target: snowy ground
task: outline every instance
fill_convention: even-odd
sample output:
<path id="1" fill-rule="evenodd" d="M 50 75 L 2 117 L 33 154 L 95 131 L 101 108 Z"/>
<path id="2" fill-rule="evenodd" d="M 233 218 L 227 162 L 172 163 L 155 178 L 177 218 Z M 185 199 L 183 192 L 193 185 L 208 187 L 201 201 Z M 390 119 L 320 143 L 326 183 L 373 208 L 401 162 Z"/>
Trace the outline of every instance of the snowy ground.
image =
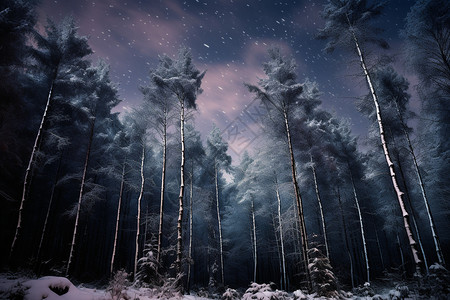
<path id="1" fill-rule="evenodd" d="M 113 296 L 110 291 L 80 286 L 76 287 L 66 278 L 62 277 L 48 276 L 37 279 L 31 279 L 24 277 L 19 277 L 13 274 L 0 273 L 0 299 L 51 300 L 107 300 L 111 299 L 140 300 L 162 299 L 207 300 L 212 298 L 205 298 L 194 295 L 175 296 L 171 297 L 163 296 L 154 290 L 142 288 L 138 289 L 130 287 L 122 291 L 122 295 Z M 297 300 L 328 299 L 326 298 L 314 298 L 315 294 L 306 295 L 299 291 L 289 294 L 283 291 L 272 290 L 268 284 L 258 284 L 252 283 L 244 295 L 240 296 L 232 293 L 236 292 L 230 288 L 222 297 L 217 296 L 215 299 L 235 300 L 240 299 L 249 300 L 253 299 L 268 300 Z M 339 299 L 371 299 L 375 300 L 426 299 L 450 299 L 450 293 L 441 297 L 420 297 L 410 291 L 408 296 L 397 287 L 397 289 L 385 285 L 377 286 L 375 289 L 378 294 L 373 293 L 374 286 L 367 285 L 359 288 L 358 292 L 359 296 L 350 293 L 340 292 Z M 363 296 L 366 291 L 371 291 L 371 295 Z"/>

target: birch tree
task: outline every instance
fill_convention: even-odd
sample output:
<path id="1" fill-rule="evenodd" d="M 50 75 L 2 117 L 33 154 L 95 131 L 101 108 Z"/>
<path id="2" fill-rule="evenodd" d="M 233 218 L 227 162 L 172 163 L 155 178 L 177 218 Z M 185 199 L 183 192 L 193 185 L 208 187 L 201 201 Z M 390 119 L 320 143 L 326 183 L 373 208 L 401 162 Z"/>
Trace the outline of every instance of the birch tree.
<path id="1" fill-rule="evenodd" d="M 179 209 L 177 223 L 177 239 L 176 260 L 175 262 L 177 273 L 181 274 L 182 270 L 182 224 L 184 207 L 183 202 L 185 183 L 185 113 L 187 109 L 195 109 L 197 96 L 202 91 L 200 87 L 205 73 L 197 70 L 192 61 L 192 57 L 189 50 L 183 48 L 178 52 L 178 57 L 175 61 L 166 56 L 158 74 L 154 74 L 152 78 L 157 85 L 165 89 L 174 97 L 178 103 L 180 126 L 181 161 L 180 166 L 180 189 L 178 198 L 179 200 Z"/>
<path id="2" fill-rule="evenodd" d="M 33 167 L 35 163 L 38 150 L 41 143 L 50 108 L 55 98 L 61 94 L 55 96 L 55 89 L 57 94 L 71 89 L 76 89 L 83 81 L 80 77 L 80 70 L 84 69 L 88 66 L 88 62 L 83 58 L 92 52 L 87 43 L 87 37 L 80 37 L 77 33 L 74 21 L 70 19 L 66 19 L 61 24 L 57 25 L 49 21 L 46 31 L 45 36 L 35 35 L 38 47 L 32 54 L 33 56 L 47 73 L 48 83 L 47 101 L 44 108 L 40 124 L 35 137 L 34 143 L 25 173 L 16 229 L 15 234 L 10 247 L 10 258 L 13 254 L 22 228 L 22 214 L 27 201 L 32 178 Z M 69 100 L 59 97 L 57 98 L 62 101 Z"/>
<path id="3" fill-rule="evenodd" d="M 278 49 L 269 49 L 269 55 L 270 59 L 267 63 L 263 64 L 264 70 L 267 77 L 259 80 L 258 86 L 246 84 L 250 92 L 254 93 L 256 98 L 264 103 L 271 108 L 273 114 L 282 122 L 284 128 L 283 133 L 289 152 L 292 177 L 292 181 L 298 213 L 302 245 L 303 264 L 309 289 L 311 287 L 311 281 L 308 266 L 308 245 L 306 227 L 303 210 L 303 205 L 298 183 L 297 178 L 297 168 L 295 163 L 294 150 L 292 144 L 292 136 L 290 128 L 290 119 L 293 109 L 298 101 L 303 89 L 302 85 L 296 82 L 295 65 L 294 60 L 287 60 L 283 57 Z"/>
<path id="4" fill-rule="evenodd" d="M 386 139 L 380 104 L 369 69 L 363 47 L 368 43 L 374 42 L 383 47 L 387 47 L 387 43 L 375 35 L 377 31 L 370 23 L 373 19 L 381 14 L 383 9 L 384 3 L 380 3 L 370 4 L 366 1 L 352 0 L 339 1 L 335 0 L 329 0 L 323 11 L 323 17 L 326 22 L 324 28 L 319 31 L 319 38 L 329 40 L 325 49 L 331 53 L 337 45 L 353 45 L 353 49 L 357 55 L 372 97 L 373 102 L 375 107 L 381 143 L 386 162 L 391 176 L 392 182 L 401 211 L 403 219 L 404 228 L 407 235 L 417 274 L 420 274 L 420 265 L 421 261 L 419 258 L 415 240 L 412 233 L 410 225 L 409 215 L 405 207 L 404 198 L 404 193 L 400 188 L 394 166 Z"/>

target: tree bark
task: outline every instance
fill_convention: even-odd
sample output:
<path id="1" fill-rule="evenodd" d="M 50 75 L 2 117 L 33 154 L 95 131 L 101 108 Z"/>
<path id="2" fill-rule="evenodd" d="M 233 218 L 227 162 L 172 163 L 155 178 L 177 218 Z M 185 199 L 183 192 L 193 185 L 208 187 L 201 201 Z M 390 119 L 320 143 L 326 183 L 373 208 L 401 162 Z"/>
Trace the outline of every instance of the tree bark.
<path id="1" fill-rule="evenodd" d="M 118 202 L 116 219 L 115 230 L 114 240 L 113 245 L 113 249 L 110 266 L 110 274 L 112 275 L 114 268 L 114 264 L 117 245 L 119 227 L 120 219 L 121 206 L 123 193 L 124 186 L 125 172 L 126 159 L 125 159 L 122 170 L 121 181 L 119 193 L 119 197 Z"/>
<path id="2" fill-rule="evenodd" d="M 215 182 L 216 202 L 216 207 L 218 224 L 219 238 L 219 249 L 220 253 L 221 273 L 221 282 L 223 286 L 224 284 L 224 272 L 223 253 L 223 249 L 222 230 L 219 203 L 218 176 L 217 163 L 215 158 L 214 162 L 215 178 Z"/>
<path id="3" fill-rule="evenodd" d="M 302 201 L 296 176 L 296 169 L 294 156 L 291 137 L 290 132 L 288 118 L 287 114 L 286 109 L 283 109 L 283 113 L 285 124 L 286 135 L 290 154 L 291 167 L 292 175 L 292 180 L 294 188 L 296 203 L 298 209 L 300 228 L 301 237 L 302 243 L 302 252 L 303 264 L 306 276 L 307 284 L 310 291 L 312 286 L 309 268 L 308 265 L 309 260 L 308 255 L 308 247 L 306 227 L 303 211 Z"/>
<path id="4" fill-rule="evenodd" d="M 66 268 L 66 276 L 68 276 L 73 257 L 76 242 L 77 232 L 81 208 L 82 198 L 83 196 L 86 177 L 89 160 L 91 149 L 93 138 L 95 123 L 95 116 L 91 120 L 91 125 L 88 145 L 85 160 L 83 171 L 81 184 L 78 201 L 77 206 L 77 210 L 74 229 L 72 237 L 71 247 L 68 262 Z"/>
<path id="5" fill-rule="evenodd" d="M 382 252 L 379 240 L 378 234 L 376 229 L 376 225 L 374 229 L 375 232 L 377 245 L 379 252 L 381 262 L 383 270 L 385 269 L 385 266 Z"/>
<path id="6" fill-rule="evenodd" d="M 352 184 L 353 193 L 358 214 L 360 229 L 363 245 L 364 255 L 366 267 L 367 281 L 369 284 L 370 282 L 370 269 L 368 255 L 366 239 L 364 230 L 364 226 L 361 211 L 354 181 L 352 172 L 351 171 L 349 163 L 347 163 L 349 169 L 351 182 Z"/>
<path id="7" fill-rule="evenodd" d="M 277 179 L 277 175 L 275 173 L 275 183 L 278 208 L 278 218 L 280 234 L 281 253 L 282 261 L 282 276 L 285 290 L 287 288 L 286 273 L 286 266 L 285 257 L 284 244 L 283 231 L 281 215 L 281 200 L 279 192 L 279 188 Z M 283 288 L 283 286 L 280 287 Z"/>
<path id="8" fill-rule="evenodd" d="M 25 172 L 24 181 L 21 200 L 18 215 L 18 219 L 15 233 L 10 249 L 9 257 L 11 262 L 13 254 L 15 250 L 16 244 L 21 232 L 22 226 L 22 216 L 25 203 L 26 203 L 31 183 L 32 171 L 35 161 L 44 130 L 44 126 L 46 122 L 47 118 L 48 111 L 52 100 L 53 95 L 54 83 L 56 79 L 58 72 L 57 67 L 54 72 L 53 77 L 48 94 L 47 100 L 43 115 L 41 121 L 34 143 L 28 164 Z"/>
<path id="9" fill-rule="evenodd" d="M 370 74 L 366 65 L 364 57 L 356 36 L 353 30 L 351 30 L 355 44 L 356 49 L 360 60 L 361 66 L 364 72 L 375 106 L 377 119 L 379 127 L 381 142 L 386 161 L 389 169 L 392 182 L 403 217 L 404 228 L 408 237 L 409 244 L 412 254 L 417 275 L 421 273 L 420 268 L 420 264 L 421 262 L 419 258 L 415 240 L 412 233 L 409 220 L 409 215 L 405 208 L 404 199 L 404 193 L 400 189 L 398 183 L 397 178 L 392 160 L 391 160 L 389 151 L 385 137 L 385 134 L 381 114 L 378 98 L 375 91 Z"/>
<path id="10" fill-rule="evenodd" d="M 143 198 L 145 181 L 144 173 L 145 155 L 145 144 L 144 140 L 142 140 L 142 144 L 141 165 L 140 170 L 141 184 L 140 191 L 137 203 L 137 229 L 135 243 L 135 248 L 134 267 L 134 271 L 133 276 L 136 280 L 137 268 L 139 253 L 139 246 L 140 234 L 141 212 L 141 203 Z"/>
<path id="11" fill-rule="evenodd" d="M 179 204 L 179 212 L 177 222 L 177 238 L 176 261 L 176 270 L 179 275 L 182 271 L 182 228 L 183 208 L 184 184 L 185 186 L 184 179 L 185 155 L 185 151 L 184 128 L 184 99 L 179 99 L 181 107 L 180 108 L 180 127 L 181 149 L 181 153 L 180 176 L 180 181 Z"/>
<path id="12" fill-rule="evenodd" d="M 413 160 L 415 170 L 421 191 L 422 196 L 426 208 L 428 219 L 434 242 L 435 246 L 435 250 L 437 255 L 439 264 L 445 266 L 445 262 L 441 247 L 439 238 L 436 231 L 436 228 L 429 204 L 428 198 L 426 192 L 425 187 L 415 153 L 414 149 L 411 142 L 409 135 L 406 129 L 406 125 L 400 112 L 397 101 L 395 101 L 396 106 L 397 114 L 401 121 L 402 129 L 408 144 L 409 151 Z"/>
<path id="13" fill-rule="evenodd" d="M 164 205 L 165 182 L 166 161 L 167 143 L 167 126 L 165 121 L 164 120 L 163 129 L 163 151 L 162 172 L 161 179 L 160 202 L 160 216 L 159 225 L 158 236 L 157 257 L 157 261 L 159 265 L 161 257 L 162 234 L 163 227 Z"/>
<path id="14" fill-rule="evenodd" d="M 310 154 L 310 159 L 314 182 L 315 187 L 315 191 L 319 207 L 320 214 L 321 218 L 321 224 L 323 232 L 324 237 L 324 241 L 326 253 L 327 258 L 330 259 L 329 253 L 329 249 L 327 236 L 326 225 L 324 217 L 324 215 L 322 203 L 319 190 L 316 172 L 312 156 L 312 154 Z"/>
<path id="15" fill-rule="evenodd" d="M 253 282 L 255 282 L 256 284 L 257 274 L 257 246 L 256 227 L 255 217 L 254 208 L 254 202 L 252 198 L 251 202 L 251 206 L 252 222 L 253 237 L 254 255 L 254 275 Z"/>
<path id="16" fill-rule="evenodd" d="M 190 194 L 189 205 L 189 244 L 188 257 L 189 259 L 187 277 L 187 291 L 189 294 L 190 288 L 191 267 L 193 263 L 192 254 L 193 224 L 193 173 L 193 169 L 192 162 L 191 162 L 190 183 L 190 191 L 189 196 Z"/>

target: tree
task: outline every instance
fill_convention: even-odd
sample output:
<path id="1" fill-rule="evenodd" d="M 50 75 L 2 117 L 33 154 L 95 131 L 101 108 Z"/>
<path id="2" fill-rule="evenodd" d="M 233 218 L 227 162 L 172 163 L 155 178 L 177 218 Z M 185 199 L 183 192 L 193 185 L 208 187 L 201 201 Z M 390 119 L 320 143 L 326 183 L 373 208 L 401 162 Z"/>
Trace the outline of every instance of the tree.
<path id="1" fill-rule="evenodd" d="M 224 286 L 224 266 L 223 249 L 222 226 L 220 213 L 219 192 L 219 177 L 221 174 L 221 170 L 230 171 L 231 163 L 231 157 L 226 153 L 228 149 L 228 145 L 222 138 L 220 130 L 215 126 L 214 126 L 207 139 L 206 150 L 206 161 L 209 165 L 213 164 L 213 173 L 215 190 L 216 208 L 218 226 L 219 242 L 220 265 L 221 273 L 221 282 Z"/>
<path id="2" fill-rule="evenodd" d="M 362 69 L 370 91 L 375 108 L 379 128 L 379 132 L 384 155 L 389 169 L 393 185 L 402 214 L 405 231 L 408 237 L 411 252 L 413 256 L 416 272 L 420 273 L 420 262 L 416 245 L 410 226 L 409 215 L 405 207 L 404 198 L 404 193 L 399 186 L 397 176 L 386 139 L 379 98 L 378 98 L 369 69 L 366 63 L 365 53 L 362 47 L 367 43 L 375 43 L 383 47 L 387 47 L 387 43 L 375 35 L 377 31 L 370 23 L 373 19 L 381 14 L 385 3 L 368 4 L 367 1 L 353 0 L 337 1 L 333 0 L 329 0 L 323 11 L 323 17 L 326 21 L 325 27 L 319 31 L 319 38 L 329 40 L 325 49 L 331 53 L 338 44 L 352 44 L 358 55 Z"/>
<path id="3" fill-rule="evenodd" d="M 303 88 L 301 84 L 296 83 L 295 64 L 293 60 L 287 60 L 283 57 L 278 49 L 271 49 L 268 51 L 270 60 L 263 65 L 267 78 L 259 80 L 259 85 L 262 89 L 253 85 L 246 84 L 250 92 L 254 93 L 256 98 L 272 109 L 272 113 L 278 117 L 284 126 L 284 130 L 283 134 L 289 150 L 292 178 L 299 218 L 302 246 L 303 263 L 309 288 L 311 284 L 308 266 L 308 248 L 307 235 L 304 217 L 302 200 L 297 179 L 297 172 L 292 144 L 292 139 L 289 120 L 293 109 L 297 103 L 298 99 L 302 92 Z"/>
<path id="4" fill-rule="evenodd" d="M 202 79 L 205 73 L 196 69 L 192 61 L 190 51 L 185 48 L 179 50 L 177 61 L 165 56 L 161 65 L 160 73 L 152 77 L 153 81 L 159 86 L 165 89 L 177 99 L 179 105 L 180 117 L 180 134 L 181 152 L 180 175 L 179 210 L 177 225 L 177 246 L 176 265 L 177 273 L 181 273 L 182 269 L 182 230 L 184 189 L 185 185 L 185 175 L 184 171 L 185 165 L 185 135 L 184 131 L 185 121 L 185 109 L 195 109 L 197 95 L 202 91 L 200 87 Z"/>
<path id="5" fill-rule="evenodd" d="M 76 31 L 76 27 L 73 20 L 67 19 L 60 24 L 56 25 L 50 21 L 46 29 L 46 37 L 35 35 L 39 49 L 33 51 L 33 56 L 48 71 L 49 85 L 47 96 L 47 102 L 42 117 L 25 173 L 16 231 L 10 249 L 10 258 L 14 252 L 17 241 L 19 237 L 22 225 L 22 214 L 29 192 L 33 166 L 35 162 L 37 153 L 43 134 L 45 125 L 47 121 L 49 108 L 55 97 L 55 89 L 64 87 L 64 90 L 74 89 L 78 88 L 84 82 L 80 76 L 80 69 L 86 69 L 89 63 L 83 58 L 92 52 L 87 43 L 87 38 L 78 36 Z"/>

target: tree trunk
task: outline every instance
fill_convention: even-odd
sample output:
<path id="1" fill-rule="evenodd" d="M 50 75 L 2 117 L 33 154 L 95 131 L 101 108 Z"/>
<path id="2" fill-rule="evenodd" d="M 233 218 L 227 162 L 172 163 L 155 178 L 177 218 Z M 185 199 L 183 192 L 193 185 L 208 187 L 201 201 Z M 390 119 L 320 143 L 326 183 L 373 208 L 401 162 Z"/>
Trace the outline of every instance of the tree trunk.
<path id="1" fill-rule="evenodd" d="M 190 288 L 191 267 L 193 263 L 192 254 L 192 247 L 193 225 L 193 174 L 193 166 L 191 161 L 190 183 L 190 191 L 189 196 L 190 194 L 189 205 L 189 244 L 188 257 L 189 259 L 187 277 L 187 291 L 189 294 Z"/>
<path id="2" fill-rule="evenodd" d="M 349 244 L 348 239 L 347 229 L 345 221 L 344 213 L 340 196 L 340 193 L 338 189 L 337 194 L 337 196 L 340 210 L 341 214 L 342 222 L 344 233 L 345 242 L 347 253 L 349 258 L 350 266 L 350 273 L 351 277 L 352 287 L 353 289 L 355 287 L 353 269 L 353 262 L 352 257 L 350 252 L 350 248 Z"/>
<path id="3" fill-rule="evenodd" d="M 52 206 L 54 195 L 59 178 L 60 174 L 60 170 L 62 161 L 63 152 L 61 151 L 60 155 L 56 172 L 55 180 L 53 184 L 49 202 L 48 204 L 47 211 L 41 236 L 40 240 L 36 257 L 38 265 L 39 263 L 40 265 L 40 257 L 41 251 L 47 228 L 48 222 L 49 217 Z"/>
<path id="4" fill-rule="evenodd" d="M 29 189 L 31 184 L 32 170 L 34 166 L 36 155 L 38 151 L 44 129 L 44 124 L 46 123 L 48 111 L 49 109 L 53 94 L 54 84 L 58 72 L 56 68 L 48 94 L 46 105 L 44 111 L 38 131 L 35 140 L 25 174 L 21 200 L 18 215 L 18 219 L 15 233 L 10 249 L 9 257 L 11 261 L 16 245 L 18 239 L 20 235 L 22 226 L 22 215 L 25 203 L 27 200 Z"/>
<path id="5" fill-rule="evenodd" d="M 286 273 L 286 266 L 285 257 L 284 244 L 283 231 L 281 215 L 281 200 L 279 192 L 279 188 L 277 179 L 277 175 L 275 173 L 275 180 L 276 192 L 278 207 L 278 218 L 280 234 L 281 253 L 282 263 L 282 276 L 285 290 L 287 288 Z M 283 286 L 280 287 L 283 288 Z"/>
<path id="6" fill-rule="evenodd" d="M 180 176 L 180 181 L 179 204 L 179 212 L 177 222 L 177 238 L 176 261 L 176 270 L 179 275 L 182 271 L 182 229 L 183 209 L 184 183 L 184 178 L 185 156 L 185 151 L 184 128 L 184 99 L 180 99 L 180 127 L 181 149 L 181 153 Z"/>
<path id="7" fill-rule="evenodd" d="M 252 222 L 253 237 L 254 255 L 254 275 L 253 282 L 255 282 L 256 284 L 257 274 L 257 246 L 256 227 L 255 217 L 254 208 L 254 202 L 252 198 L 251 202 L 251 206 Z"/>
<path id="8" fill-rule="evenodd" d="M 376 225 L 374 229 L 375 232 L 377 245 L 379 252 L 380 257 L 383 270 L 385 269 L 385 266 L 382 252 L 379 240 L 378 234 L 376 229 Z"/>
<path id="9" fill-rule="evenodd" d="M 216 201 L 216 207 L 218 224 L 219 238 L 219 249 L 220 253 L 221 273 L 221 282 L 223 286 L 224 284 L 224 272 L 223 253 L 223 249 L 222 230 L 220 214 L 219 201 L 218 179 L 218 176 L 217 163 L 215 159 L 214 163 L 215 177 L 215 181 Z"/>
<path id="10" fill-rule="evenodd" d="M 66 277 L 69 273 L 74 251 L 76 239 L 80 213 L 82 200 L 84 189 L 86 177 L 90 154 L 93 138 L 95 123 L 95 117 L 93 117 L 91 121 L 91 125 L 88 145 L 85 160 L 81 184 L 78 201 L 77 206 L 77 210 L 74 229 L 72 237 L 71 247 L 68 262 L 66 268 Z"/>
<path id="11" fill-rule="evenodd" d="M 321 218 L 321 224 L 323 232 L 325 248 L 326 250 L 326 255 L 329 260 L 330 258 L 329 253 L 329 249 L 327 236 L 326 225 L 324 217 L 324 215 L 322 203 L 319 191 L 317 177 L 315 168 L 312 156 L 312 154 L 310 154 L 311 169 L 312 169 L 313 176 L 315 187 L 315 191 L 319 207 L 320 214 Z"/>
<path id="12" fill-rule="evenodd" d="M 402 274 L 402 278 L 405 278 L 406 269 L 405 266 L 405 262 L 403 253 L 399 237 L 398 233 L 397 232 L 396 237 L 400 254 L 401 260 L 401 269 L 403 270 Z"/>
<path id="13" fill-rule="evenodd" d="M 405 198 L 409 207 L 411 214 L 411 216 L 412 224 L 416 233 L 417 241 L 423 257 L 425 268 L 427 274 L 429 273 L 428 266 L 428 264 L 425 251 L 424 250 L 421 237 L 418 226 L 416 220 L 416 216 L 414 208 L 413 208 L 410 196 L 408 187 L 407 186 L 406 179 L 404 174 L 402 165 L 398 151 L 396 151 L 396 157 L 398 165 L 398 167 L 405 191 L 406 196 Z M 397 147 L 395 143 L 395 139 L 393 139 L 394 141 L 394 146 Z"/>
<path id="14" fill-rule="evenodd" d="M 303 211 L 302 201 L 296 176 L 296 169 L 292 143 L 289 126 L 287 113 L 285 109 L 283 109 L 283 113 L 285 124 L 286 135 L 290 154 L 291 167 L 292 175 L 292 180 L 294 187 L 296 203 L 298 211 L 299 217 L 300 230 L 302 243 L 302 251 L 303 263 L 307 281 L 308 289 L 311 290 L 312 286 L 309 268 L 308 265 L 309 260 L 308 255 L 308 247 L 306 227 Z"/>
<path id="15" fill-rule="evenodd" d="M 118 236 L 119 227 L 120 219 L 121 206 L 123 193 L 124 186 L 125 172 L 126 159 L 125 159 L 122 170 L 121 181 L 119 193 L 119 197 L 118 202 L 116 219 L 115 232 L 113 246 L 113 250 L 111 259 L 110 270 L 110 274 L 112 275 L 114 267 L 115 256 L 116 252 Z"/>
<path id="16" fill-rule="evenodd" d="M 167 131 L 166 124 L 164 121 L 163 130 L 163 151 L 162 172 L 161 179 L 160 202 L 160 216 L 159 225 L 158 236 L 157 257 L 157 261 L 159 265 L 161 257 L 162 234 L 163 226 L 164 207 L 164 203 L 165 181 L 166 162 L 167 142 Z"/>
<path id="17" fill-rule="evenodd" d="M 424 184 L 413 147 L 408 133 L 406 129 L 406 125 L 400 112 L 397 101 L 395 101 L 397 113 L 401 121 L 402 127 L 403 132 L 408 143 L 409 151 L 412 157 L 415 169 L 416 174 L 418 179 L 421 190 L 422 196 L 427 212 L 427 214 L 435 246 L 435 250 L 437 255 L 439 264 L 445 266 L 445 262 L 444 258 L 440 244 L 439 238 L 436 231 L 436 228 L 427 197 Z M 428 267 L 427 270 L 428 273 Z"/>
<path id="18" fill-rule="evenodd" d="M 141 184 L 140 191 L 137 203 L 137 229 L 135 243 L 135 248 L 134 267 L 134 271 L 133 275 L 135 281 L 136 278 L 137 270 L 138 259 L 139 255 L 139 246 L 140 234 L 141 212 L 141 203 L 143 198 L 145 181 L 144 173 L 145 155 L 145 143 L 143 139 L 142 143 L 142 147 L 141 164 L 140 170 Z"/>
<path id="19" fill-rule="evenodd" d="M 356 189 L 353 177 L 350 167 L 349 163 L 347 162 L 350 174 L 351 181 L 352 185 L 353 193 L 357 210 L 359 219 L 360 229 L 363 245 L 364 255 L 366 267 L 367 281 L 369 284 L 370 282 L 370 270 L 368 256 L 367 246 L 362 216 L 358 198 L 356 191 Z"/>
<path id="20" fill-rule="evenodd" d="M 402 214 L 404 224 L 404 228 L 408 237 L 409 245 L 412 253 L 416 271 L 418 275 L 421 273 L 420 268 L 420 264 L 421 262 L 419 258 L 415 240 L 412 233 L 409 220 L 409 215 L 405 208 L 404 199 L 404 193 L 400 189 L 398 183 L 397 178 L 392 160 L 391 160 L 385 136 L 379 103 L 378 98 L 374 89 L 371 77 L 367 68 L 363 54 L 358 42 L 356 36 L 352 30 L 353 37 L 360 61 L 367 82 L 373 99 L 376 110 L 376 114 L 379 127 L 381 142 L 386 161 L 389 168 L 390 173 L 392 182 Z"/>

